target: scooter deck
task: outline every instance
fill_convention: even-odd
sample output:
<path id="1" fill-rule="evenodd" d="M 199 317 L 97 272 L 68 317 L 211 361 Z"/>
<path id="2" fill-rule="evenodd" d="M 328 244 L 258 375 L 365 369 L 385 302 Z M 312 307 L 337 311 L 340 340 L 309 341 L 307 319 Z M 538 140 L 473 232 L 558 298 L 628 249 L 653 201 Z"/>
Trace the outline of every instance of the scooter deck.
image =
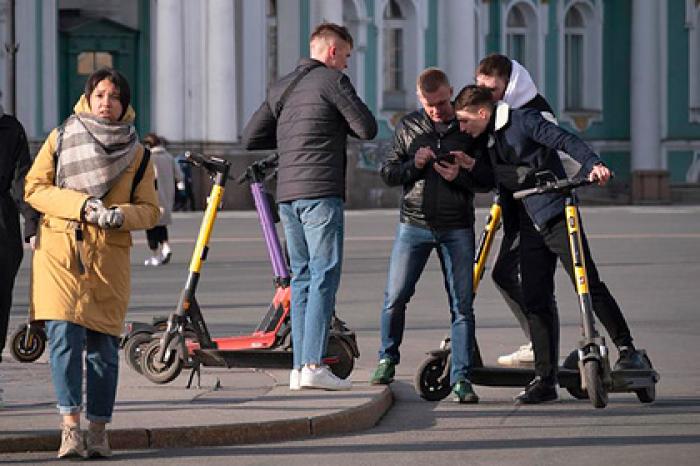
<path id="1" fill-rule="evenodd" d="M 499 387 L 525 387 L 535 376 L 533 368 L 506 368 L 486 366 L 473 368 L 470 375 L 471 382 L 477 385 Z M 612 392 L 627 392 L 646 388 L 658 382 L 660 377 L 656 371 L 652 369 L 630 370 L 632 369 L 611 371 L 612 385 L 607 391 Z M 558 373 L 558 380 L 560 388 L 575 388 L 581 385 L 580 375 L 578 371 L 560 367 Z"/>
<path id="2" fill-rule="evenodd" d="M 240 350 L 230 351 L 214 349 L 197 349 L 192 352 L 203 366 L 208 366 L 232 368 L 255 368 L 278 369 L 291 369 L 293 362 L 293 356 L 291 351 L 283 350 L 267 350 L 263 349 L 251 350 Z"/>

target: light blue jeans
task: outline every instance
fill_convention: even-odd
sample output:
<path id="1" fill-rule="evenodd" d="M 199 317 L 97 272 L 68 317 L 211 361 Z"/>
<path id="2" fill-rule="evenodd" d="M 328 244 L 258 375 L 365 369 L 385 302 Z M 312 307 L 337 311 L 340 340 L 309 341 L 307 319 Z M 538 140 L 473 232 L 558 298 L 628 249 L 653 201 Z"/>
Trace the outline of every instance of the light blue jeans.
<path id="1" fill-rule="evenodd" d="M 86 416 L 89 421 L 110 423 L 115 402 L 118 378 L 118 337 L 94 331 L 70 322 L 54 320 L 45 322 L 49 344 L 51 375 L 58 402 L 57 406 L 61 415 L 73 414 L 81 412 L 82 402 L 83 351 L 86 350 L 86 387 L 87 409 Z"/>
<path id="2" fill-rule="evenodd" d="M 291 265 L 292 278 L 291 283 L 291 312 L 293 359 L 294 369 L 310 364 L 320 364 L 326 349 L 330 322 L 335 306 L 335 297 L 340 280 L 343 250 L 344 224 L 344 208 L 342 199 L 338 197 L 315 198 L 279 203 L 280 215 L 284 228 Z"/>
<path id="3" fill-rule="evenodd" d="M 379 359 L 389 359 L 398 364 L 400 360 L 399 347 L 403 339 L 406 306 L 415 292 L 415 287 L 433 249 L 437 250 L 444 278 L 444 285 L 447 292 L 451 318 L 451 338 L 452 360 L 450 379 L 452 384 L 463 379 L 469 379 L 469 374 L 475 338 L 475 322 L 472 304 L 473 299 L 474 234 L 473 229 L 458 229 L 437 231 L 406 224 L 399 223 L 391 255 L 383 310 L 381 316 L 381 348 L 379 352 Z"/>

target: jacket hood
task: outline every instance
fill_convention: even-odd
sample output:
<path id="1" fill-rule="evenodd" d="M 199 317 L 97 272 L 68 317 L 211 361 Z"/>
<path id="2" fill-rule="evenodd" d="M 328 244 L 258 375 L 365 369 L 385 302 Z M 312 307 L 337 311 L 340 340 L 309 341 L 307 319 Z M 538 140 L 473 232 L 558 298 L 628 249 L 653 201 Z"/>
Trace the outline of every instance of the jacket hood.
<path id="1" fill-rule="evenodd" d="M 535 97 L 538 93 L 535 85 L 528 71 L 515 60 L 511 60 L 512 64 L 512 68 L 511 75 L 502 100 L 508 104 L 512 108 L 520 108 Z"/>
<path id="2" fill-rule="evenodd" d="M 75 105 L 73 109 L 74 113 L 78 114 L 83 113 L 92 113 L 89 103 L 85 95 L 83 93 Z M 130 104 L 122 117 L 119 121 L 126 123 L 132 123 L 135 119 L 135 112 Z"/>

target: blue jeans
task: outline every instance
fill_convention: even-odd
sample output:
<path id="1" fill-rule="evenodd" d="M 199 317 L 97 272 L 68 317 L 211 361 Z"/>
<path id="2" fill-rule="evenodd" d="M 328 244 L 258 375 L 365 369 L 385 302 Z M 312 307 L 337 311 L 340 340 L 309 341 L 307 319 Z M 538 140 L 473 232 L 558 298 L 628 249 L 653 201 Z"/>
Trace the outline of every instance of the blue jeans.
<path id="1" fill-rule="evenodd" d="M 115 402 L 118 378 L 118 337 L 97 332 L 67 321 L 46 321 L 46 327 L 49 344 L 51 374 L 58 402 L 57 406 L 61 415 L 73 414 L 81 412 L 82 401 L 83 349 L 86 353 L 87 377 L 86 376 L 87 419 L 96 422 L 110 422 Z"/>
<path id="2" fill-rule="evenodd" d="M 473 299 L 474 229 L 460 229 L 437 231 L 401 223 L 398 227 L 391 255 L 384 304 L 381 317 L 381 349 L 379 353 L 379 359 L 389 359 L 398 365 L 400 358 L 399 347 L 403 339 L 406 305 L 414 294 L 416 285 L 433 249 L 437 249 L 444 278 L 444 285 L 447 292 L 451 317 L 451 337 L 452 359 L 450 378 L 452 384 L 462 379 L 468 379 L 470 370 L 475 338 L 475 324 L 472 303 Z"/>
<path id="3" fill-rule="evenodd" d="M 291 265 L 292 278 L 291 283 L 291 312 L 293 359 L 294 368 L 299 368 L 304 365 L 320 364 L 326 349 L 330 322 L 335 306 L 335 297 L 340 280 L 343 250 L 344 222 L 344 208 L 342 199 L 337 196 L 315 199 L 304 199 L 279 204 L 280 215 L 284 228 Z"/>

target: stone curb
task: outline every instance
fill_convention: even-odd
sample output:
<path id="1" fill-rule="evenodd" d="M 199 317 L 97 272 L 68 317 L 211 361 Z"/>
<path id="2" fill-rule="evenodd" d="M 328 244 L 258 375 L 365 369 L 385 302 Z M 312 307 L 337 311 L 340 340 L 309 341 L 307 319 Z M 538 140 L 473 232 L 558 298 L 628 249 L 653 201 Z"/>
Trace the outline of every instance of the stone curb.
<path id="1" fill-rule="evenodd" d="M 145 428 L 117 429 L 109 431 L 110 445 L 114 450 L 214 446 L 272 442 L 351 432 L 367 429 L 377 424 L 393 404 L 393 394 L 386 385 L 380 392 L 362 405 L 324 415 L 275 421 L 164 428 Z M 60 443 L 60 435 L 58 431 L 44 431 L 13 435 L 7 432 L 0 439 L 0 453 L 10 453 L 58 450 Z"/>

